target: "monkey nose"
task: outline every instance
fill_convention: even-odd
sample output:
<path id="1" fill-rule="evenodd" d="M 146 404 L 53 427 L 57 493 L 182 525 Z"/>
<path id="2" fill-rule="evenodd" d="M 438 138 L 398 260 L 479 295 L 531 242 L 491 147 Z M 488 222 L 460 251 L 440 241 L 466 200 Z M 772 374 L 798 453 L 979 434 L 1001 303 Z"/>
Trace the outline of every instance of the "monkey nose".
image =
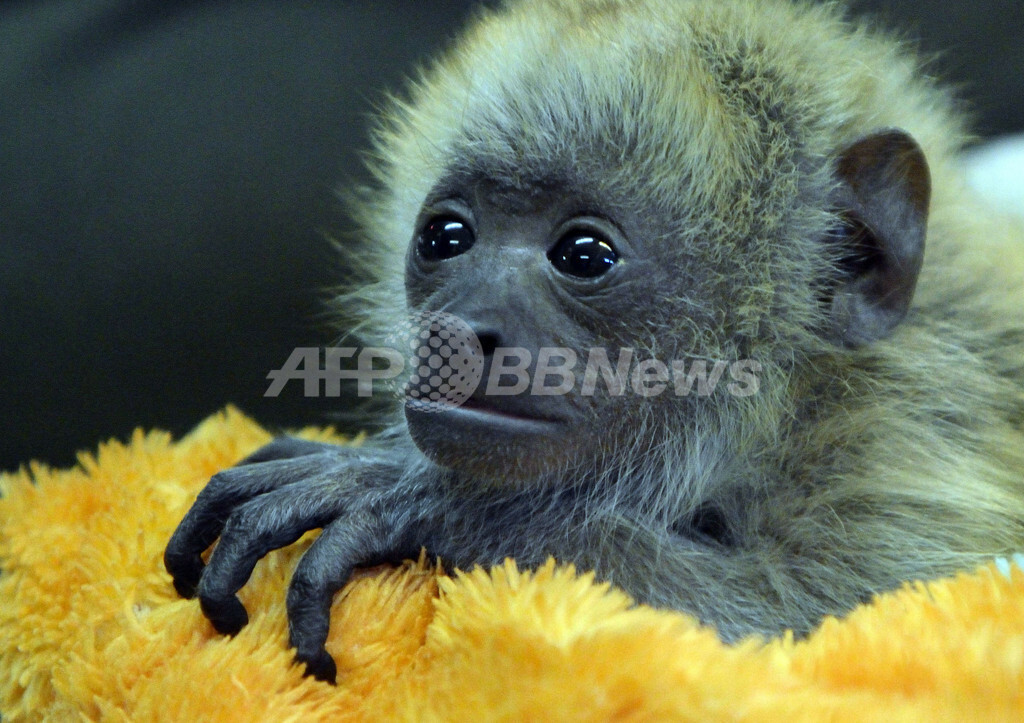
<path id="1" fill-rule="evenodd" d="M 499 331 L 492 327 L 473 327 L 472 330 L 481 344 L 482 351 L 485 356 L 492 356 L 497 348 L 502 347 L 501 335 Z"/>

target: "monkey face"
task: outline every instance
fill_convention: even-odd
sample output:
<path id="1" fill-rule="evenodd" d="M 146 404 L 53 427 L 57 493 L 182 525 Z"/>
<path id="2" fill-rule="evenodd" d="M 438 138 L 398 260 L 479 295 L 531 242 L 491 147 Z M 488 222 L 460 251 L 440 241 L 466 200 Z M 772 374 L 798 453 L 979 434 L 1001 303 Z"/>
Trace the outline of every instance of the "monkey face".
<path id="1" fill-rule="evenodd" d="M 633 216 L 608 213 L 614 204 L 593 205 L 593 196 L 549 180 L 521 186 L 479 177 L 446 179 L 426 198 L 407 254 L 406 285 L 408 304 L 413 311 L 444 311 L 463 320 L 479 341 L 484 364 L 481 380 L 464 404 L 407 404 L 405 412 L 412 438 L 425 454 L 439 464 L 489 478 L 525 481 L 598 456 L 621 435 L 623 405 L 635 404 L 600 385 L 586 390 L 585 377 L 589 358 L 596 348 L 615 364 L 622 349 L 636 344 L 638 331 L 625 320 L 643 318 L 632 310 L 640 298 L 652 303 L 658 297 L 639 292 L 639 288 L 658 279 L 657 262 L 644 252 L 643 236 Z"/>

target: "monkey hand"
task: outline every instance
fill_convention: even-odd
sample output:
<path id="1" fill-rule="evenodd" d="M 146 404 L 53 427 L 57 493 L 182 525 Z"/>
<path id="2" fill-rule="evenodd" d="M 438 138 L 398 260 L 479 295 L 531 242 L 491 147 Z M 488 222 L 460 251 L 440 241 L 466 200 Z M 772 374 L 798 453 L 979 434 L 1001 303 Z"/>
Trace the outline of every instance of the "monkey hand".
<path id="1" fill-rule="evenodd" d="M 406 550 L 400 545 L 411 522 L 408 515 L 399 519 L 398 509 L 410 510 L 408 485 L 403 490 L 403 505 L 395 505 L 395 483 L 405 465 L 392 454 L 283 437 L 271 442 L 234 467 L 214 475 L 172 535 L 163 558 L 178 593 L 187 598 L 198 597 L 203 612 L 220 633 L 234 635 L 248 622 L 248 614 L 236 594 L 248 580 L 258 560 L 272 550 L 290 545 L 310 529 L 323 528 L 323 532 L 299 561 L 290 582 L 287 596 L 290 642 L 296 650 L 296 660 L 307 664 L 306 674 L 334 683 L 337 667 L 325 648 L 332 595 L 346 583 L 354 568 L 414 556 L 420 549 Z M 219 537 L 218 543 L 206 564 L 201 555 Z"/>

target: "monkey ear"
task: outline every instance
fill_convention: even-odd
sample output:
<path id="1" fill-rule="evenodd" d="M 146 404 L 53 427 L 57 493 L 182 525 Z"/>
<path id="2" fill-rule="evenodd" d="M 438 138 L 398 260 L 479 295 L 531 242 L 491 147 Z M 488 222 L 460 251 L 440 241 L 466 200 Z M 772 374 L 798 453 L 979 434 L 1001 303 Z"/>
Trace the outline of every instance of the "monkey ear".
<path id="1" fill-rule="evenodd" d="M 888 336 L 906 315 L 912 299 L 923 257 L 931 186 L 928 166 L 922 150 L 910 135 L 900 129 L 887 129 L 860 139 L 841 152 L 836 167 L 841 186 L 841 206 L 845 222 L 837 242 L 842 245 L 842 277 L 832 295 L 830 313 L 833 334 L 838 342 L 850 347 L 857 347 Z"/>

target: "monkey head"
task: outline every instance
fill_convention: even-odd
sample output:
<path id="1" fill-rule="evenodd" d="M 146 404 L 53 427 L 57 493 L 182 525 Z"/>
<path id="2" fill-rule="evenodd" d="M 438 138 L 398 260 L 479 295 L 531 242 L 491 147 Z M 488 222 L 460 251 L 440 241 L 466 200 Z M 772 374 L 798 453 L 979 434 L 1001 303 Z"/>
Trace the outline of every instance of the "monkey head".
<path id="1" fill-rule="evenodd" d="M 923 253 L 929 193 L 928 165 L 910 132 L 886 126 L 874 89 L 863 82 L 836 93 L 850 67 L 832 59 L 836 46 L 781 42 L 764 23 L 745 35 L 720 30 L 731 22 L 731 3 L 666 22 L 672 11 L 625 3 L 538 3 L 482 19 L 462 44 L 437 64 L 380 131 L 378 176 L 386 188 L 363 213 L 391 253 L 387 274 L 402 279 L 408 311 L 446 311 L 469 323 L 485 355 L 484 379 L 464 405 L 407 406 L 410 435 L 425 454 L 441 465 L 508 482 L 565 477 L 565 467 L 601 469 L 604 459 L 631 465 L 662 443 L 696 429 L 709 436 L 722 432 L 723 419 L 742 432 L 744 414 L 761 427 L 785 415 L 787 388 L 808 359 L 847 352 L 889 336 L 908 311 Z M 756 399 L 727 394 L 725 383 L 712 395 L 676 394 L 673 375 L 699 360 L 709 365 L 747 361 L 763 375 Z M 624 389 L 581 388 L 596 349 L 614 366 L 630 349 Z M 575 386 L 552 393 L 537 378 L 550 356 L 575 362 Z M 510 359 L 526 374 L 527 385 L 495 384 Z M 631 384 L 639 363 L 649 361 L 639 382 Z"/>

